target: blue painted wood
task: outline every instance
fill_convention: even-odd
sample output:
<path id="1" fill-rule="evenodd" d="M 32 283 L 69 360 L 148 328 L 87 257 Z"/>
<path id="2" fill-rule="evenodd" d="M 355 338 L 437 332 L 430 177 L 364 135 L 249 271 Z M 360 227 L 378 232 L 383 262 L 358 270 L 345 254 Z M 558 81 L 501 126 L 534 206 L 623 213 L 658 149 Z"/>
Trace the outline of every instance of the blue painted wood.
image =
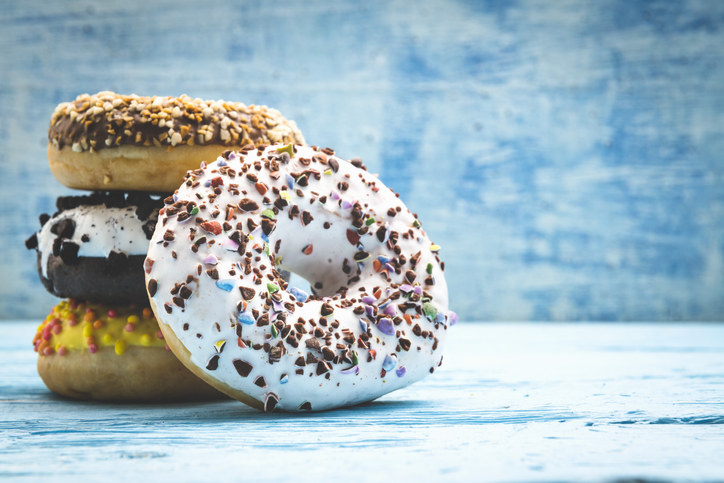
<path id="1" fill-rule="evenodd" d="M 88 479 L 153 481 L 157 480 L 330 481 L 615 481 L 638 478 L 654 481 L 717 481 L 724 478 L 724 324 L 459 324 L 451 330 L 443 366 L 426 380 L 361 407 L 306 415 L 264 414 L 234 401 L 197 404 L 137 405 L 99 404 L 63 400 L 49 393 L 36 374 L 30 341 L 36 325 L 28 320 L 5 323 L 0 344 L 0 479 L 34 481 L 52 476 L 54 482 Z"/>
<path id="2" fill-rule="evenodd" d="M 724 1 L 467 1 L 463 0 L 295 2 L 216 1 L 212 8 L 202 2 L 126 0 L 122 2 L 24 0 L 1 3 L 0 22 L 0 160 L 2 171 L 0 243 L 4 250 L 0 283 L 0 317 L 42 317 L 55 301 L 43 291 L 33 269 L 34 259 L 21 243 L 37 226 L 38 213 L 52 210 L 54 197 L 67 192 L 54 181 L 45 166 L 45 135 L 53 106 L 80 93 L 109 89 L 127 93 L 199 96 L 273 105 L 298 122 L 310 142 L 334 147 L 345 157 L 359 156 L 419 214 L 428 233 L 443 247 L 454 307 L 465 319 L 499 320 L 718 320 L 724 316 L 724 75 Z"/>

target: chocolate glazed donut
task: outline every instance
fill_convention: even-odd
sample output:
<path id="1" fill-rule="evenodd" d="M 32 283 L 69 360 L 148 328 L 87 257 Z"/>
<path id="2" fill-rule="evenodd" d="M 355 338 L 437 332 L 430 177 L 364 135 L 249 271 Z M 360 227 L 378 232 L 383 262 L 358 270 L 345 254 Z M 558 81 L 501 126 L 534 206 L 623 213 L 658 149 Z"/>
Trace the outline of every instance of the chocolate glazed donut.
<path id="1" fill-rule="evenodd" d="M 138 192 L 95 192 L 87 196 L 60 197 L 57 201 L 57 212 L 51 216 L 44 214 L 40 216 L 41 230 L 27 239 L 26 246 L 30 249 L 36 249 L 38 270 L 42 283 L 49 292 L 59 297 L 66 297 L 112 304 L 126 304 L 133 303 L 143 306 L 148 303 L 144 287 L 142 265 L 162 202 L 160 197 Z"/>

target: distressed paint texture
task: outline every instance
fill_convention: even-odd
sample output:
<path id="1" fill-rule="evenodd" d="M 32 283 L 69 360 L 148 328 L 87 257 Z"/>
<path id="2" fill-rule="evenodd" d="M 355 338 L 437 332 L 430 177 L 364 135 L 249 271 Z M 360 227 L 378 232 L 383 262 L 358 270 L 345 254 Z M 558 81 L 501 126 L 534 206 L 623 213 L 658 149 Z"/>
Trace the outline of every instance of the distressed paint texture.
<path id="1" fill-rule="evenodd" d="M 379 482 L 690 482 L 721 482 L 724 469 L 721 453 L 724 436 L 724 324 L 630 324 L 512 323 L 460 324 L 450 329 L 444 364 L 425 380 L 361 406 L 308 414 L 274 412 L 269 415 L 235 401 L 159 404 L 102 404 L 65 400 L 49 392 L 35 371 L 35 354 L 28 349 L 27 336 L 34 326 L 27 321 L 6 321 L 0 341 L 0 363 L 0 431 L 3 437 L 0 459 L 3 481 L 58 482 L 107 481 L 220 481 L 317 483 L 330 481 Z"/>
<path id="2" fill-rule="evenodd" d="M 56 183 L 47 169 L 45 150 L 47 125 L 54 106 L 81 93 L 109 89 L 127 93 L 198 96 L 272 105 L 297 122 L 310 143 L 334 147 L 343 156 L 361 158 L 419 214 L 430 236 L 443 246 L 453 307 L 467 320 L 683 320 L 722 319 L 724 308 L 724 2 L 535 1 L 313 2 L 185 2 L 128 0 L 124 2 L 4 2 L 0 12 L 0 157 L 2 169 L 0 240 L 4 248 L 0 286 L 0 317 L 41 317 L 55 301 L 43 291 L 34 268 L 34 255 L 23 248 L 23 241 L 37 226 L 37 214 L 53 210 L 54 197 L 70 192 Z"/>

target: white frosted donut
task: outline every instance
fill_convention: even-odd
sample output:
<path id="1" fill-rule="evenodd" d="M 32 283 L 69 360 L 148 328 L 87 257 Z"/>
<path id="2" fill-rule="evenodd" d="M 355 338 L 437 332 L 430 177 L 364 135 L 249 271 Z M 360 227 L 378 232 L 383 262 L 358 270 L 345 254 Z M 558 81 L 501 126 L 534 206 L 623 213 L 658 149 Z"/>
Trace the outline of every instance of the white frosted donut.
<path id="1" fill-rule="evenodd" d="M 440 363 L 447 328 L 458 319 L 448 308 L 448 294 L 437 246 L 431 243 L 415 216 L 376 177 L 339 158 L 330 149 L 288 145 L 226 154 L 215 162 L 189 173 L 184 183 L 161 210 L 145 264 L 147 286 L 151 302 L 169 346 L 185 365 L 223 392 L 264 410 L 321 410 L 365 402 L 412 383 L 433 372 Z M 309 281 L 317 295 L 309 295 L 283 281 L 277 269 L 292 271 Z"/>

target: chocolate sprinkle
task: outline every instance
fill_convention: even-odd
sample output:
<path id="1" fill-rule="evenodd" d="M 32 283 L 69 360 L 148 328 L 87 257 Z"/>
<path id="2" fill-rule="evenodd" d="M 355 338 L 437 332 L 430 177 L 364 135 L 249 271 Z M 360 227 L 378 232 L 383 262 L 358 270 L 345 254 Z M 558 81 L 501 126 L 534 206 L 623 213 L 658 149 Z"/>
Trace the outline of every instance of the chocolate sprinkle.
<path id="1" fill-rule="evenodd" d="M 253 369 L 252 365 L 240 359 L 236 359 L 232 361 L 235 368 L 239 375 L 243 377 L 247 377 Z"/>
<path id="2" fill-rule="evenodd" d="M 211 370 L 212 371 L 217 369 L 218 367 L 218 362 L 220 357 L 217 353 L 216 355 L 212 356 L 207 363 L 206 368 L 207 370 Z"/>
<path id="3" fill-rule="evenodd" d="M 266 382 L 263 376 L 259 376 L 254 380 L 254 384 L 262 388 L 266 387 Z"/>
<path id="4" fill-rule="evenodd" d="M 147 287 L 149 295 L 152 297 L 156 294 L 157 288 L 157 282 L 155 279 L 151 278 L 152 279 L 149 279 Z"/>

